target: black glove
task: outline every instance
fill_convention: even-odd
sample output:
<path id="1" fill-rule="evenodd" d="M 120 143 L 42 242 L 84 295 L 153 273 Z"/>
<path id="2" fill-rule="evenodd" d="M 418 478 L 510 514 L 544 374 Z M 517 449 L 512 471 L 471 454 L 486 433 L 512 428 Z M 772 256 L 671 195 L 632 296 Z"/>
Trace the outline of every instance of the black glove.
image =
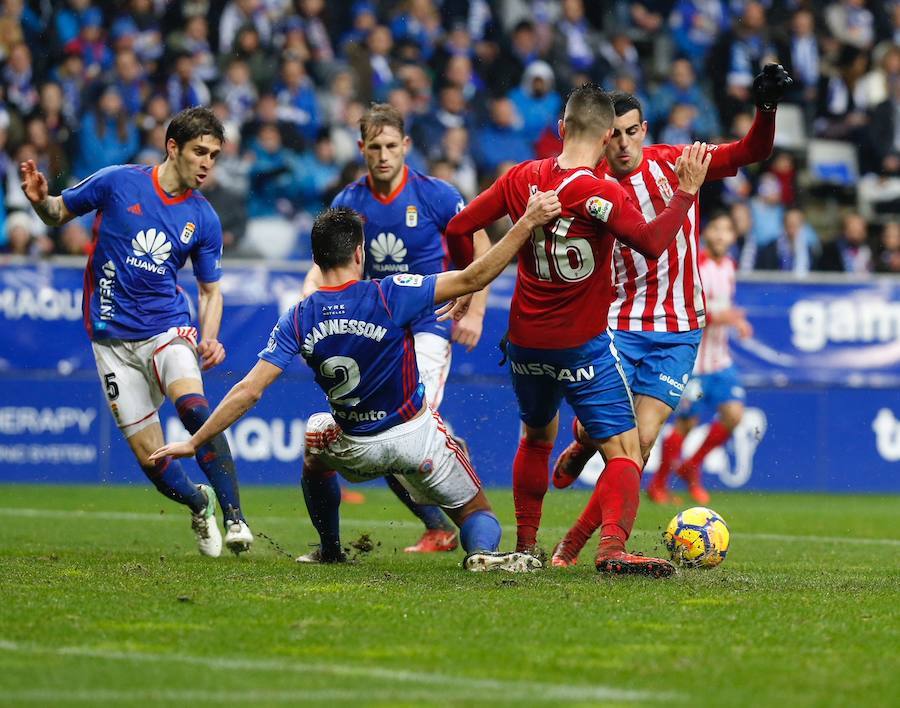
<path id="1" fill-rule="evenodd" d="M 755 77 L 752 87 L 755 104 L 760 110 L 773 110 L 784 96 L 787 91 L 793 84 L 793 80 L 782 65 L 771 63 L 765 65 L 762 72 Z"/>

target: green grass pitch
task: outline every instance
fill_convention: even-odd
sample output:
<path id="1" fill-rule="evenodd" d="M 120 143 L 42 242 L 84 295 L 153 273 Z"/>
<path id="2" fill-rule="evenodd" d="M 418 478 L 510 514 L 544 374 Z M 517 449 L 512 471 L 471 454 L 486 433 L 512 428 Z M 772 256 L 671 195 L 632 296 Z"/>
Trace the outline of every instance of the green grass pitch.
<path id="1" fill-rule="evenodd" d="M 0 705 L 284 705 L 436 705 L 509 704 L 737 706 L 893 705 L 900 694 L 900 542 L 898 497 L 717 494 L 711 504 L 728 522 L 733 537 L 728 559 L 717 570 L 681 572 L 670 580 L 598 577 L 587 551 L 576 568 L 523 575 L 464 573 L 460 553 L 412 557 L 400 549 L 418 537 L 418 527 L 382 487 L 365 488 L 367 503 L 343 508 L 345 545 L 367 533 L 377 545 L 348 566 L 300 567 L 283 553 L 303 553 L 315 539 L 298 489 L 249 487 L 242 492 L 251 527 L 280 543 L 282 553 L 261 538 L 249 556 L 206 559 L 197 555 L 186 512 L 148 487 L 81 487 L 0 485 L 3 540 L 0 550 Z M 551 492 L 546 499 L 542 544 L 551 548 L 586 500 L 586 491 Z M 631 547 L 649 553 L 657 547 L 659 532 L 676 510 L 643 503 Z M 505 531 L 506 547 L 514 536 L 510 491 L 492 488 L 490 494 Z"/>

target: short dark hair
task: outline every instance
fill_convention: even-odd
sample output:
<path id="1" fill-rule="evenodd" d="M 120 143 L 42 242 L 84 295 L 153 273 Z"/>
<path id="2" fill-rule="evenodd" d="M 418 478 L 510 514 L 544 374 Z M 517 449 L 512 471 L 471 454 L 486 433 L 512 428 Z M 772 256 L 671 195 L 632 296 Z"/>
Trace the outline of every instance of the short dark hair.
<path id="1" fill-rule="evenodd" d="M 167 144 L 169 139 L 173 139 L 178 147 L 182 148 L 189 141 L 206 135 L 210 135 L 221 143 L 225 143 L 224 127 L 221 121 L 209 108 L 198 106 L 182 110 L 173 117 L 167 128 L 165 137 Z"/>
<path id="2" fill-rule="evenodd" d="M 363 224 L 361 216 L 349 207 L 337 207 L 322 212 L 315 220 L 312 227 L 311 238 L 313 261 L 324 271 L 347 265 L 350 261 L 356 248 L 363 243 Z"/>
<path id="3" fill-rule="evenodd" d="M 566 103 L 563 121 L 568 134 L 600 134 L 612 127 L 613 119 L 613 106 L 607 93 L 594 83 L 588 81 L 570 92 Z"/>
<path id="4" fill-rule="evenodd" d="M 636 109 L 639 114 L 639 119 L 642 123 L 644 118 L 642 106 L 638 98 L 630 93 L 616 90 L 609 93 L 609 97 L 612 102 L 616 118 Z"/>
<path id="5" fill-rule="evenodd" d="M 404 120 L 399 110 L 387 103 L 372 103 L 359 121 L 361 139 L 365 142 L 369 136 L 375 137 L 386 127 L 392 127 L 398 130 L 401 136 L 405 136 Z"/>

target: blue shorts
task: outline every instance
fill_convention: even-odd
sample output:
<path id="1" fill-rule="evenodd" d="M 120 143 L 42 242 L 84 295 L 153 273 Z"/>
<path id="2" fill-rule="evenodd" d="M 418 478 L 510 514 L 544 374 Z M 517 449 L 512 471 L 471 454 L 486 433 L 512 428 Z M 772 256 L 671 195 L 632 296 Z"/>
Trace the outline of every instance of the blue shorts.
<path id="1" fill-rule="evenodd" d="M 718 372 L 699 375 L 691 379 L 686 389 L 684 397 L 678 411 L 680 417 L 698 417 L 704 419 L 711 418 L 717 413 L 719 406 L 732 401 L 743 402 L 746 397 L 745 389 L 741 385 L 736 367 L 731 366 Z"/>
<path id="2" fill-rule="evenodd" d="M 609 332 L 604 332 L 580 347 L 567 349 L 531 349 L 509 344 L 508 351 L 512 381 L 519 407 L 521 421 L 531 427 L 542 427 L 552 422 L 564 397 L 592 439 L 603 440 L 636 427 L 632 398 Z"/>
<path id="3" fill-rule="evenodd" d="M 663 402 L 673 410 L 677 407 L 693 369 L 702 333 L 701 329 L 684 332 L 650 332 L 618 330 L 614 331 L 614 344 L 619 354 L 624 371 L 632 393 L 650 396 Z"/>

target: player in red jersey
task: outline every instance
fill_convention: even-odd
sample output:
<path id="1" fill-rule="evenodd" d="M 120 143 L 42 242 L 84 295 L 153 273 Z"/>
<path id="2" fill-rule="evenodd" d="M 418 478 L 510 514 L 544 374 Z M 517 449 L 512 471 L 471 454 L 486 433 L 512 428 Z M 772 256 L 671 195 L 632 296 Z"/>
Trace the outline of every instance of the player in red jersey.
<path id="1" fill-rule="evenodd" d="M 736 230 L 728 213 L 719 213 L 710 219 L 703 231 L 705 246 L 699 257 L 699 270 L 703 282 L 707 309 L 707 325 L 704 330 L 692 377 L 687 386 L 672 429 L 663 439 L 661 464 L 647 488 L 648 498 L 660 504 L 674 501 L 666 488 L 670 471 L 677 467 L 677 474 L 687 482 L 692 497 L 700 504 L 709 504 L 709 496 L 701 482 L 701 463 L 708 453 L 726 442 L 743 417 L 745 393 L 732 360 L 728 340 L 733 328 L 742 339 L 752 335 L 752 328 L 741 309 L 733 306 L 736 266 L 727 253 L 736 240 Z M 684 438 L 701 420 L 715 415 L 704 441 L 694 454 L 679 466 Z"/>
<path id="2" fill-rule="evenodd" d="M 585 511 L 583 526 L 603 526 L 596 564 L 600 572 L 647 574 L 656 577 L 670 575 L 674 569 L 668 561 L 629 554 L 624 551 L 638 508 L 641 458 L 632 402 L 605 319 L 612 293 L 609 283 L 609 270 L 615 237 L 652 259 L 664 251 L 677 233 L 706 174 L 710 159 L 705 145 L 694 144 L 675 161 L 680 184 L 668 207 L 648 224 L 619 184 L 597 178 L 593 172 L 612 133 L 613 107 L 606 93 L 589 83 L 571 92 L 559 129 L 564 148 L 559 158 L 524 162 L 516 166 L 453 218 L 445 231 L 454 261 L 464 265 L 472 260 L 472 234 L 507 214 L 518 220 L 532 192 L 555 189 L 564 208 L 559 219 L 533 231 L 530 243 L 519 251 L 518 276 L 510 310 L 508 351 L 512 378 L 524 431 L 512 469 L 518 533 L 516 550 L 533 550 L 549 475 L 549 455 L 558 429 L 558 408 L 564 397 L 582 419 L 593 447 L 601 451 L 610 462 Z"/>
<path id="3" fill-rule="evenodd" d="M 690 376 L 706 317 L 704 297 L 697 261 L 699 249 L 699 201 L 695 198 L 678 235 L 657 261 L 648 260 L 625 244 L 617 244 L 613 259 L 613 277 L 616 297 L 607 317 L 633 394 L 642 456 L 645 464 L 662 426 L 676 408 Z M 606 145 L 605 158 L 595 172 L 603 179 L 621 184 L 636 201 L 647 219 L 651 219 L 671 201 L 675 185 L 674 161 L 683 147 L 667 145 L 643 146 L 647 128 L 639 101 L 630 94 L 615 91 L 612 95 L 616 115 L 612 140 Z M 735 174 L 740 167 L 767 158 L 773 148 L 776 107 L 793 80 L 780 65 L 768 64 L 754 80 L 753 91 L 758 113 L 746 137 L 736 142 L 710 147 L 712 159 L 707 179 L 720 179 Z M 554 465 L 553 482 L 560 489 L 573 483 L 595 452 L 582 420 L 574 420 L 574 439 Z M 573 528 L 559 544 L 552 562 L 556 565 L 573 565 L 582 546 L 583 530 Z"/>

